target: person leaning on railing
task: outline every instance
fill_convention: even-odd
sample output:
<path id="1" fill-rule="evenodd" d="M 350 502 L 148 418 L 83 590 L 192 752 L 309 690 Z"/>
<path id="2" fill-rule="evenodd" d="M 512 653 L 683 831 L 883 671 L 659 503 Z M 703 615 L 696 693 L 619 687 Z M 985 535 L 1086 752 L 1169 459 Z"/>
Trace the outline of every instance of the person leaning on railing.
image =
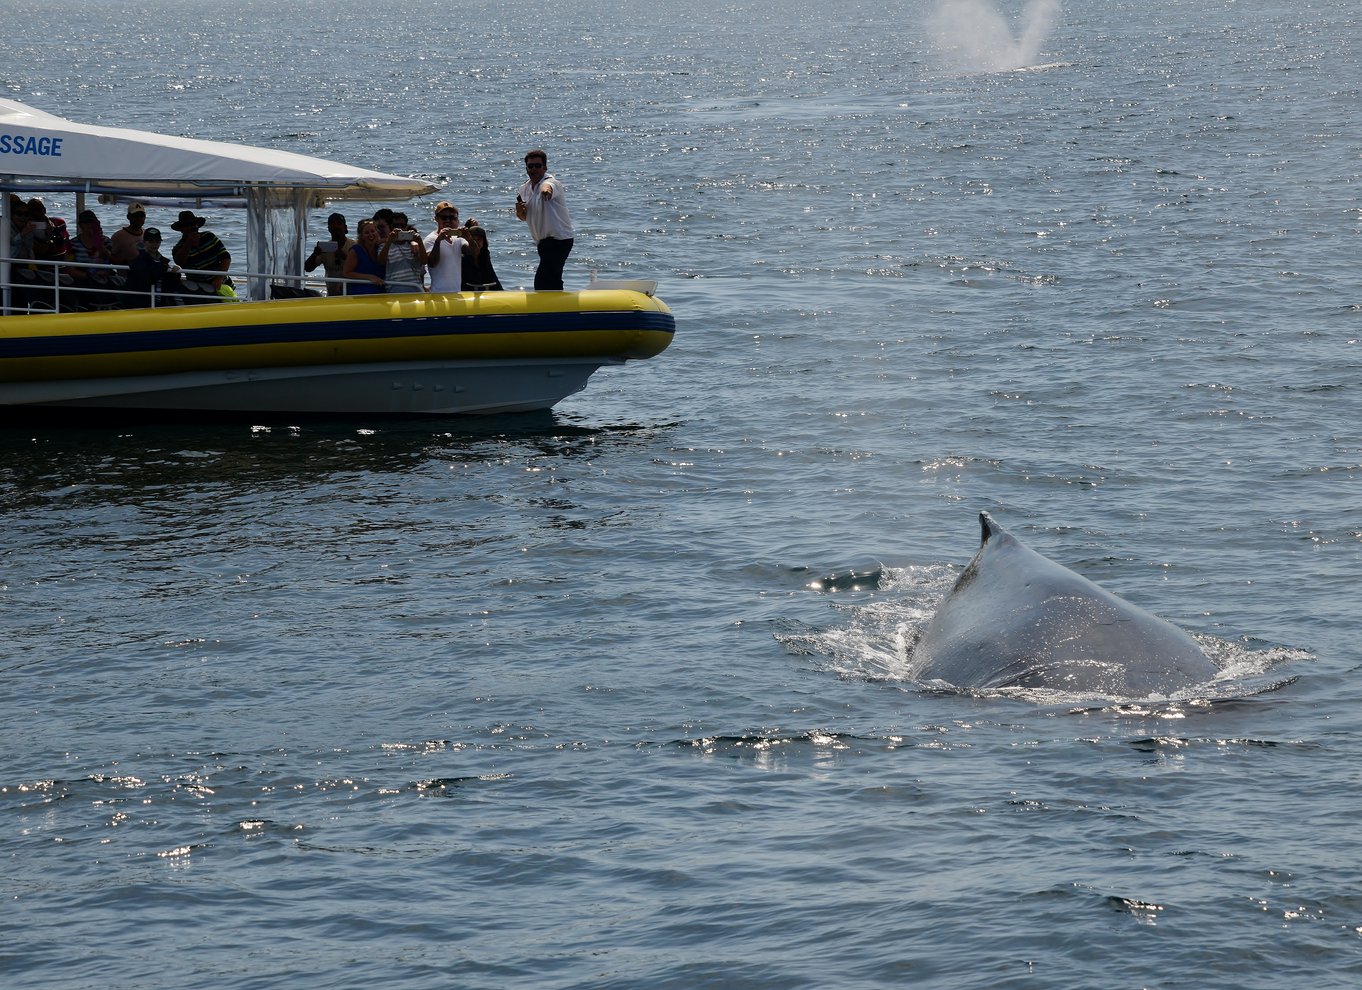
<path id="1" fill-rule="evenodd" d="M 344 264 L 343 273 L 346 283 L 346 295 L 361 295 L 384 292 L 386 267 L 378 260 L 379 246 L 379 235 L 374 221 L 370 219 L 359 220 L 357 228 L 357 242 L 352 250 L 347 253 Z"/>
<path id="2" fill-rule="evenodd" d="M 499 291 L 503 289 L 492 262 L 485 229 L 479 226 L 467 228 L 466 235 L 472 247 L 472 253 L 463 267 L 461 282 L 461 291 Z"/>
<path id="3" fill-rule="evenodd" d="M 110 262 L 111 256 L 108 238 L 104 235 L 99 217 L 92 211 L 87 209 L 79 214 L 77 220 L 77 234 L 71 241 L 67 259 L 83 266 L 87 266 Z M 96 269 L 88 267 L 75 267 L 70 271 L 78 284 L 89 284 Z"/>
<path id="4" fill-rule="evenodd" d="M 126 225 L 113 233 L 109 240 L 111 256 L 114 263 L 120 265 L 129 265 L 137 258 L 143 236 L 146 217 L 146 209 L 142 204 L 134 202 L 128 205 Z"/>
<path id="5" fill-rule="evenodd" d="M 148 227 L 142 232 L 142 239 L 138 254 L 129 267 L 127 290 L 149 300 L 153 289 L 164 294 L 178 292 L 182 287 L 178 268 L 161 254 L 162 235 L 158 228 Z"/>
<path id="6" fill-rule="evenodd" d="M 387 208 L 381 208 L 372 217 L 378 239 L 376 261 L 383 266 L 384 291 L 395 293 L 424 292 L 424 279 L 427 256 L 419 235 L 408 227 L 405 214 L 399 214 Z"/>
<path id="7" fill-rule="evenodd" d="M 200 270 L 221 272 L 225 274 L 206 280 L 216 293 L 223 286 L 231 259 L 229 252 L 218 237 L 210 231 L 202 230 L 207 218 L 196 216 L 191 210 L 180 211 L 177 221 L 170 228 L 182 234 L 181 238 L 172 250 L 173 259 L 181 268 L 189 271 Z"/>
<path id="8" fill-rule="evenodd" d="M 304 264 L 304 271 L 311 273 L 321 264 L 327 277 L 326 287 L 328 296 L 337 296 L 344 295 L 343 270 L 346 256 L 356 243 L 349 238 L 347 220 L 342 213 L 332 213 L 328 218 L 328 230 L 331 240 L 318 242 Z"/>
<path id="9" fill-rule="evenodd" d="M 70 237 L 66 223 L 62 218 L 49 216 L 44 202 L 35 196 L 26 203 L 29 219 L 35 226 L 32 255 L 35 260 L 57 262 L 66 260 L 70 247 Z M 42 266 L 44 281 L 57 276 L 55 267 Z"/>
<path id="10" fill-rule="evenodd" d="M 459 211 L 450 201 L 440 201 L 434 209 L 436 228 L 423 240 L 430 277 L 430 291 L 437 293 L 460 291 L 463 279 L 464 257 L 473 255 L 471 240 L 466 236 L 468 227 L 477 223 L 471 218 L 465 227 L 459 227 Z"/>
<path id="11" fill-rule="evenodd" d="M 27 259 L 33 257 L 34 225 L 31 219 L 26 205 L 20 197 L 10 194 L 10 211 L 11 221 L 9 258 L 17 260 Z"/>

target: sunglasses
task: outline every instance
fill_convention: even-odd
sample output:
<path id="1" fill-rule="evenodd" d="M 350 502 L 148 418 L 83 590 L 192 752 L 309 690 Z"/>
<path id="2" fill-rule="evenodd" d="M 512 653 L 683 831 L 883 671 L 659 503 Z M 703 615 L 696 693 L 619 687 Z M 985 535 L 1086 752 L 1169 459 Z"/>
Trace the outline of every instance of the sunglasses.
<path id="1" fill-rule="evenodd" d="M 525 164 L 526 169 L 542 169 L 546 167 L 546 164 L 541 162 L 530 162 Z"/>
<path id="2" fill-rule="evenodd" d="M 446 219 L 457 220 L 460 215 L 456 212 L 444 212 L 437 215 L 438 219 Z"/>

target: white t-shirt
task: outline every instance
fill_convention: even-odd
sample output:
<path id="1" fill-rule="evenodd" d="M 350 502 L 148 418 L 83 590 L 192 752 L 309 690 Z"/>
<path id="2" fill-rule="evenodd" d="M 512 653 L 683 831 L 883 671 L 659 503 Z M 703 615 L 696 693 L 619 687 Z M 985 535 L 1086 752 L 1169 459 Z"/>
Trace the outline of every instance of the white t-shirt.
<path id="1" fill-rule="evenodd" d="M 463 237 L 455 237 L 440 244 L 438 261 L 428 266 L 431 292 L 457 292 L 461 290 L 462 276 L 462 259 L 468 242 Z M 428 256 L 433 252 L 439 232 L 438 228 L 425 237 L 423 242 Z"/>

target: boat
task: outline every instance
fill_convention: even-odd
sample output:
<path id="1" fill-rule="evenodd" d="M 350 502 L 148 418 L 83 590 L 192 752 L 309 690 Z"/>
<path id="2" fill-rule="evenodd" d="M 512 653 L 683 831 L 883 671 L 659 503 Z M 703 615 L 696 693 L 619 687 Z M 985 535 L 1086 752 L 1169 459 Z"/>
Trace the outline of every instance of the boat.
<path id="1" fill-rule="evenodd" d="M 12 258 L 10 237 L 0 238 L 0 408 L 133 410 L 170 412 L 433 415 L 482 414 L 544 410 L 584 388 L 596 369 L 657 356 L 671 343 L 676 322 L 651 280 L 596 278 L 582 289 L 322 296 L 301 271 L 309 211 L 335 201 L 404 202 L 439 190 L 429 182 L 281 151 L 74 122 L 0 98 L 0 230 L 11 231 L 10 195 L 75 194 L 77 214 L 91 195 L 104 204 L 136 201 L 152 207 L 239 208 L 246 210 L 246 268 L 230 270 L 238 298 L 134 297 L 111 286 L 84 298 L 59 275 L 73 265 Z M 188 283 L 214 276 L 214 272 L 186 272 Z"/>

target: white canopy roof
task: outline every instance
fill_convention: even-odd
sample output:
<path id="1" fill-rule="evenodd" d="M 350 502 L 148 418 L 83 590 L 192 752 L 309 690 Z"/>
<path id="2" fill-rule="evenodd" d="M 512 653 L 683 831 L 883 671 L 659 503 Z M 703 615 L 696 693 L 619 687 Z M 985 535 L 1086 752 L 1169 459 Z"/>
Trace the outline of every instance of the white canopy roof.
<path id="1" fill-rule="evenodd" d="M 73 122 L 8 99 L 0 99 L 0 188 L 42 191 L 76 191 L 156 197 L 235 196 L 267 190 L 289 191 L 292 199 L 305 190 L 314 205 L 341 199 L 402 200 L 436 191 L 439 187 L 423 180 L 393 175 L 283 151 Z"/>
<path id="2" fill-rule="evenodd" d="M 201 204 L 210 199 L 239 203 L 247 212 L 246 255 L 253 295 L 262 299 L 268 274 L 301 274 L 308 210 L 334 200 L 400 201 L 437 191 L 439 187 L 424 180 L 398 176 L 288 152 L 111 127 L 76 123 L 11 100 L 0 99 L 0 193 L 74 192 L 80 205 L 85 195 L 98 194 L 104 201 L 128 196 L 151 203 Z M 0 284 L 8 283 L 10 237 L 0 237 Z M 10 196 L 0 194 L 0 229 L 9 230 Z M 3 311 L 8 308 L 9 287 L 5 287 Z"/>

